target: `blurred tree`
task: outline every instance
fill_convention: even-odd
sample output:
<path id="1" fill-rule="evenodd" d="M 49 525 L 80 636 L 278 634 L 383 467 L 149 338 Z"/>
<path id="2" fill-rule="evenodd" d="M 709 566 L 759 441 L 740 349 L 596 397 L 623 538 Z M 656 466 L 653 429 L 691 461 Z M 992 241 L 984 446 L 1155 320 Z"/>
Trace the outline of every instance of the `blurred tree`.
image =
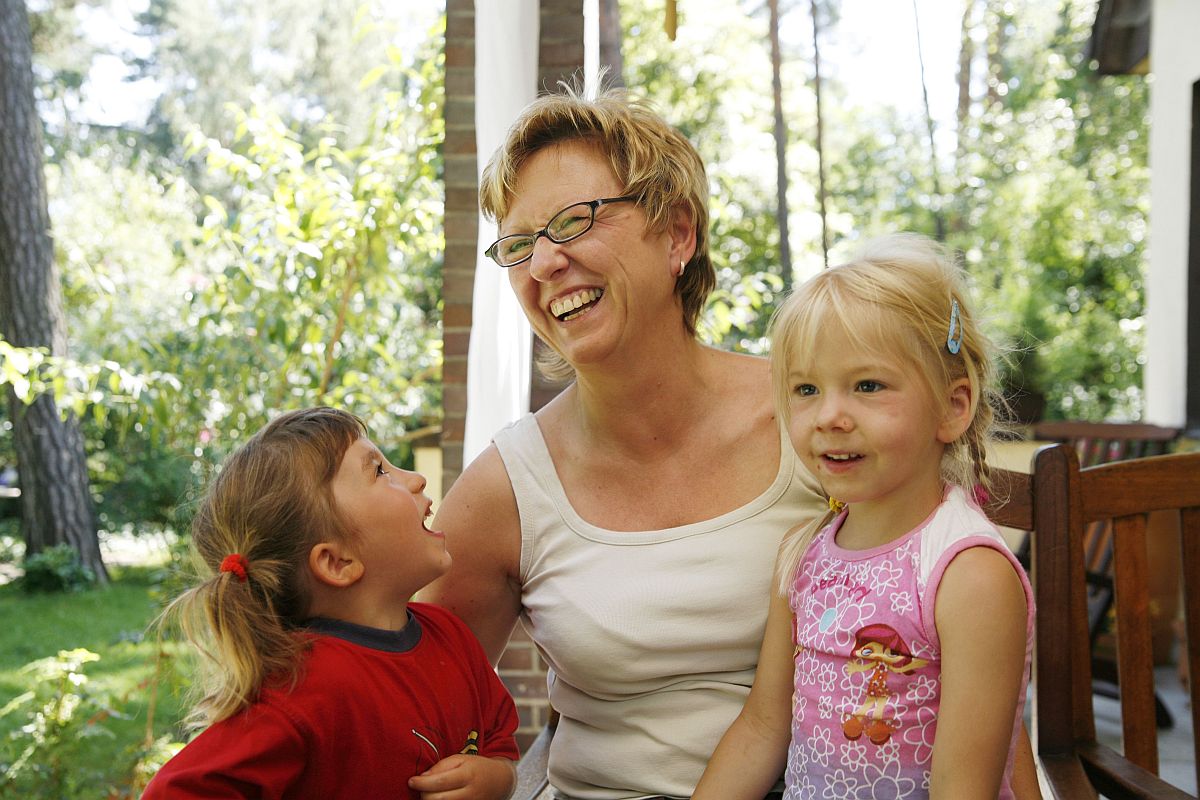
<path id="1" fill-rule="evenodd" d="M 188 493 L 210 461 L 218 459 L 278 408 L 321 402 L 347 405 L 367 418 L 375 437 L 397 463 L 411 464 L 410 438 L 439 422 L 441 213 L 441 23 L 438 13 L 424 13 L 422 27 L 395 35 L 391 23 L 406 11 L 379 17 L 361 13 L 354 24 L 367 31 L 382 25 L 367 49 L 379 58 L 335 87 L 345 108 L 356 98 L 361 120 L 354 131 L 334 118 L 282 117 L 272 102 L 219 112 L 222 137 L 201 135 L 197 124 L 179 116 L 180 131 L 159 123 L 159 141 L 140 132 L 99 131 L 83 115 L 71 121 L 72 136 L 50 135 L 63 145 L 48 166 L 50 209 L 57 233 L 55 250 L 73 335 L 68 359 L 34 353 L 42 383 L 32 380 L 29 393 L 47 390 L 80 416 L 96 505 L 103 530 L 153 530 L 186 522 Z M 51 127 L 63 127 L 57 104 L 42 105 Z M 186 157 L 184 138 L 191 133 L 194 157 Z M 89 81 L 81 80 L 80 102 L 86 104 Z M 12 440 L 0 434 L 0 451 Z"/>
<path id="2" fill-rule="evenodd" d="M 988 0 L 983 5 L 984 40 L 988 43 L 985 93 L 974 101 L 960 160 L 953 206 L 955 235 L 950 238 L 981 283 L 1006 332 L 1017 347 L 1010 377 L 1019 402 L 1030 402 L 1026 417 L 1043 409 L 1047 418 L 1136 419 L 1140 413 L 1145 249 L 1149 188 L 1148 153 L 1148 85 L 1140 76 L 1097 76 L 1084 57 L 1096 6 L 1083 0 L 1063 0 L 1056 6 Z"/>
<path id="3" fill-rule="evenodd" d="M 52 355 L 66 354 L 66 329 L 59 276 L 53 256 L 42 155 L 41 125 L 35 107 L 30 29 L 22 0 L 1 0 L 0 5 L 0 288 L 0 335 L 14 346 L 44 348 Z M 28 557 L 57 544 L 68 544 L 78 552 L 82 564 L 103 581 L 108 577 L 101 559 L 93 506 L 89 492 L 83 439 L 72 415 L 60 416 L 53 395 L 43 393 L 27 404 L 11 383 L 7 390 L 21 483 L 22 531 Z"/>

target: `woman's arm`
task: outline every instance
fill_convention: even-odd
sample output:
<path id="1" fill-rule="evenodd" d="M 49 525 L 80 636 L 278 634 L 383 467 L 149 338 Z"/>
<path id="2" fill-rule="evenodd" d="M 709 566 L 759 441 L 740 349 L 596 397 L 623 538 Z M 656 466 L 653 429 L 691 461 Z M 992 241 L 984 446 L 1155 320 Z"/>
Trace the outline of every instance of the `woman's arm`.
<path id="1" fill-rule="evenodd" d="M 515 498 L 504 465 L 495 446 L 489 446 L 459 477 L 442 503 L 433 523 L 433 529 L 444 531 L 452 565 L 446 574 L 419 592 L 417 599 L 443 606 L 461 618 L 480 641 L 491 663 L 495 664 L 503 653 L 520 611 L 519 567 L 521 542 L 520 521 Z"/>
<path id="2" fill-rule="evenodd" d="M 935 618 L 942 651 L 941 702 L 934 746 L 930 790 L 931 798 L 995 798 L 999 791 L 1008 754 L 1025 661 L 1027 607 L 1025 593 L 1015 569 L 1003 554 L 986 547 L 973 547 L 956 556 L 944 572 L 935 601 Z"/>
<path id="3" fill-rule="evenodd" d="M 722 738 L 693 795 L 693 800 L 736 800 L 740 798 L 759 800 L 769 792 L 784 771 L 790 739 L 794 669 L 794 647 L 792 639 L 792 615 L 787 599 L 773 592 L 754 682 L 743 709 Z"/>

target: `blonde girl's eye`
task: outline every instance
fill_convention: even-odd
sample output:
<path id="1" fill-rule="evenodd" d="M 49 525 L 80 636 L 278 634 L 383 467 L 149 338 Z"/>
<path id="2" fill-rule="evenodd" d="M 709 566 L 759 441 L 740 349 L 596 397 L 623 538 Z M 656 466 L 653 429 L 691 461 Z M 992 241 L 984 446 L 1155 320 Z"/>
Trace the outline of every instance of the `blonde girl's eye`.
<path id="1" fill-rule="evenodd" d="M 883 384 L 874 380 L 865 380 L 857 382 L 857 390 L 864 393 L 874 393 L 880 391 L 884 388 Z"/>
<path id="2" fill-rule="evenodd" d="M 817 395 L 817 389 L 813 384 L 801 383 L 795 386 L 793 391 L 797 395 L 803 397 Z"/>

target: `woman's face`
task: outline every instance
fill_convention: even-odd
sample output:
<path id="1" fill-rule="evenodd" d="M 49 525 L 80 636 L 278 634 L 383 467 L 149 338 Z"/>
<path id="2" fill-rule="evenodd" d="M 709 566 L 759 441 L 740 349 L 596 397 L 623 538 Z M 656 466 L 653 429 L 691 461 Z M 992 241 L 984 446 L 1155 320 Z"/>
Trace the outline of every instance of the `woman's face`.
<path id="1" fill-rule="evenodd" d="M 593 227 L 577 239 L 560 244 L 538 236 L 530 260 L 507 269 L 510 282 L 535 332 L 576 368 L 601 362 L 622 352 L 621 344 L 650 334 L 670 323 L 677 329 L 682 325 L 682 309 L 673 291 L 679 259 L 686 258 L 671 232 L 675 225 L 660 233 L 647 232 L 645 214 L 636 202 L 620 202 L 597 207 Z M 556 213 L 573 204 L 622 195 L 623 189 L 600 150 L 590 143 L 574 141 L 548 147 L 531 156 L 517 174 L 513 200 L 498 229 L 498 236 L 540 231 Z"/>

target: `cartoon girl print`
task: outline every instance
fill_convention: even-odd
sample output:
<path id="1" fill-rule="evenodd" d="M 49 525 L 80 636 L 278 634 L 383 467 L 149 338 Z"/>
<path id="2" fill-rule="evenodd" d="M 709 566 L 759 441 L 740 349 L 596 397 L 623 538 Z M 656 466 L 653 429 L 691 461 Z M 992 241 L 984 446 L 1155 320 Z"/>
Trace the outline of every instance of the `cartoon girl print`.
<path id="1" fill-rule="evenodd" d="M 929 661 L 913 657 L 899 632 L 889 625 L 877 623 L 861 628 L 855 635 L 855 645 L 849 657 L 859 660 L 846 664 L 847 675 L 872 670 L 867 682 L 865 702 L 843 720 L 843 733 L 848 740 L 857 740 L 865 733 L 874 745 L 884 745 L 896 729 L 895 721 L 884 718 L 887 702 L 894 695 L 888 690 L 887 677 L 889 673 L 903 674 L 923 668 Z"/>

